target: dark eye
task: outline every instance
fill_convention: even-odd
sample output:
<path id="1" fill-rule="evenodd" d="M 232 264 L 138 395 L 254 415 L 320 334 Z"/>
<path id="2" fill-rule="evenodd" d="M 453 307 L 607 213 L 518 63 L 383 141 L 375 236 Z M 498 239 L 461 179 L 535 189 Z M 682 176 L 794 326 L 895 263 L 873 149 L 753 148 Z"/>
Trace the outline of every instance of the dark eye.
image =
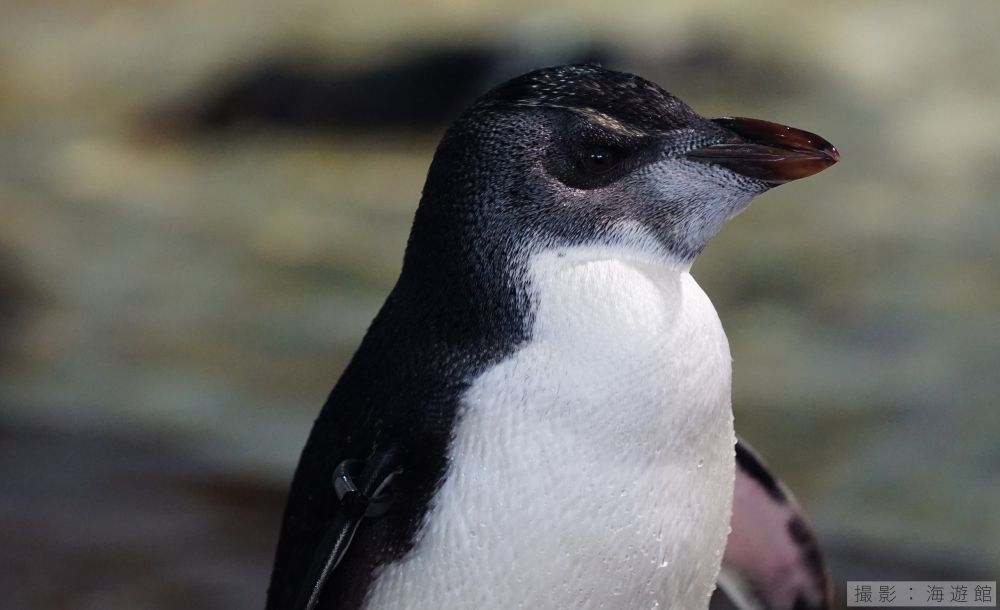
<path id="1" fill-rule="evenodd" d="M 592 149 L 584 153 L 581 161 L 581 165 L 586 172 L 599 175 L 609 172 L 617 166 L 620 160 L 620 155 L 609 149 Z"/>

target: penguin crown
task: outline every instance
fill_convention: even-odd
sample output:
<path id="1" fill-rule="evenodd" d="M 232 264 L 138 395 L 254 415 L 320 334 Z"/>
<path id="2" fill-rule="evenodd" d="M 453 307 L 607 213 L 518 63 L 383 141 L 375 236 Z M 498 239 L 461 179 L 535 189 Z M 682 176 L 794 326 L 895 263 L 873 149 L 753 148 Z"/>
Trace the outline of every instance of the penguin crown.
<path id="1" fill-rule="evenodd" d="M 475 107 L 480 108 L 559 108 L 576 111 L 592 116 L 614 121 L 621 126 L 643 133 L 659 133 L 693 126 L 703 121 L 689 106 L 654 83 L 635 75 L 606 69 L 594 64 L 581 64 L 540 69 L 510 80 L 487 93 Z"/>

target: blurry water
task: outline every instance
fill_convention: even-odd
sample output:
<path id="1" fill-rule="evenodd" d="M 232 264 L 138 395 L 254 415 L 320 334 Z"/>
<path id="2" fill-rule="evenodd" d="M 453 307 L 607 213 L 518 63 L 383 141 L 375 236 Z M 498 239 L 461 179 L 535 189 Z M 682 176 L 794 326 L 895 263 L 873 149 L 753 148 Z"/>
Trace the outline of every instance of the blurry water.
<path id="1" fill-rule="evenodd" d="M 551 58 L 544 40 L 607 46 L 614 64 L 653 78 L 707 115 L 736 114 L 772 119 L 818 132 L 842 150 L 842 163 L 818 176 L 769 193 L 727 228 L 696 264 L 694 273 L 719 310 L 734 352 L 737 426 L 796 490 L 831 548 L 862 548 L 849 565 L 877 556 L 876 571 L 920 564 L 960 565 L 994 578 L 1000 568 L 1000 448 L 1000 376 L 998 200 L 1000 45 L 994 31 L 1000 10 L 994 3 L 845 2 L 823 6 L 792 3 L 653 3 L 609 15 L 603 2 L 582 3 L 571 12 L 530 13 L 508 5 L 441 4 L 402 14 L 309 0 L 293 4 L 180 2 L 137 6 L 95 0 L 85 4 L 9 2 L 0 11 L 0 266 L 12 268 L 2 299 L 26 313 L 1 333 L 0 406 L 6 425 L 5 467 L 26 476 L 35 461 L 72 462 L 72 453 L 25 453 L 41 437 L 83 434 L 97 448 L 111 438 L 162 439 L 173 447 L 168 462 L 190 475 L 202 467 L 278 491 L 288 479 L 312 419 L 394 279 L 419 190 L 439 133 L 434 128 L 374 133 L 233 131 L 207 135 L 154 133 L 145 128 L 148 111 L 185 96 L 194 100 L 258 58 L 289 49 L 345 69 L 405 59 L 409 43 L 458 45 L 473 40 Z M 38 493 L 26 504 L 8 503 L 5 523 L 21 532 L 14 543 L 30 546 L 46 535 L 66 540 L 76 523 L 59 512 L 51 533 L 40 519 L 23 531 L 15 517 L 30 506 L 57 506 L 59 494 Z M 106 535 L 158 519 L 145 504 L 127 504 Z M 187 504 L 169 520 L 206 514 L 203 507 Z M 221 504 L 256 506 L 260 498 L 238 495 Z M 240 577 L 263 578 L 267 566 L 255 565 Z M 113 472 L 114 452 L 93 471 Z"/>

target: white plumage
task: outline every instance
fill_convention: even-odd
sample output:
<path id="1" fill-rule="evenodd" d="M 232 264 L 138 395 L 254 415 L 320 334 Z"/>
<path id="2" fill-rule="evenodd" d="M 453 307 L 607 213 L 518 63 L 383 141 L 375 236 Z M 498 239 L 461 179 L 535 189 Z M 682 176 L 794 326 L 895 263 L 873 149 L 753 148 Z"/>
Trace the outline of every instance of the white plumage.
<path id="1" fill-rule="evenodd" d="M 381 610 L 497 609 L 522 608 L 557 609 L 706 608 L 716 581 L 728 531 L 732 503 L 735 441 L 730 400 L 731 361 L 728 343 L 713 306 L 683 264 L 632 243 L 632 247 L 581 247 L 542 251 L 528 261 L 535 312 L 529 343 L 473 381 L 464 398 L 449 454 L 450 468 L 408 556 L 379 570 L 366 607 Z"/>

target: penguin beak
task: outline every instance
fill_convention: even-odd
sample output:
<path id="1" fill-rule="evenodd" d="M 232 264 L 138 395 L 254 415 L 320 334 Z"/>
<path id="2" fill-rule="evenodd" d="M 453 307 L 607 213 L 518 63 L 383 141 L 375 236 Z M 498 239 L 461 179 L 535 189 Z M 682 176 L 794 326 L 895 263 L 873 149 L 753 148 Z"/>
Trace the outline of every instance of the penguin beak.
<path id="1" fill-rule="evenodd" d="M 839 159 L 839 153 L 833 145 L 818 135 L 791 127 L 758 119 L 722 117 L 711 121 L 735 135 L 734 140 L 719 143 L 687 152 L 685 156 L 691 160 L 716 164 L 742 175 L 773 185 L 777 185 L 813 175 L 836 163 Z"/>

